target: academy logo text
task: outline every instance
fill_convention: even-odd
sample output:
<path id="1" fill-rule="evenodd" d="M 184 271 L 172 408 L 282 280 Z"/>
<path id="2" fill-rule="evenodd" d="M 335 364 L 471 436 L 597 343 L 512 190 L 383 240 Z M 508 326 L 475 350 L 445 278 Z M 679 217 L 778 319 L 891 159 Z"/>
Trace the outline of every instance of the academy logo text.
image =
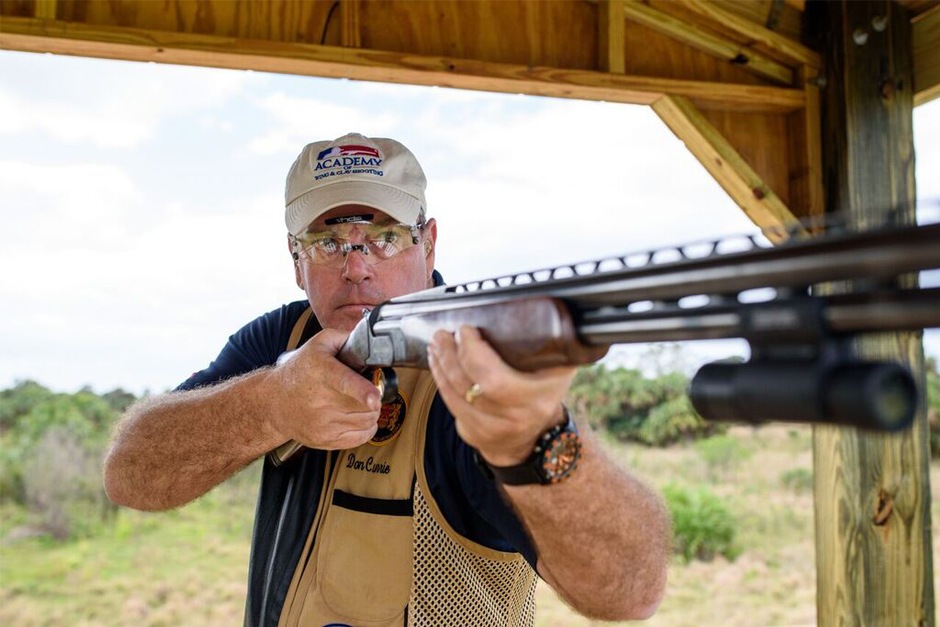
<path id="1" fill-rule="evenodd" d="M 348 174 L 370 174 L 383 177 L 383 171 L 378 168 L 382 165 L 383 159 L 378 149 L 367 146 L 357 145 L 345 145 L 325 149 L 318 154 L 315 171 L 324 173 L 315 175 L 314 179 L 319 180 L 328 176 L 332 176 Z"/>

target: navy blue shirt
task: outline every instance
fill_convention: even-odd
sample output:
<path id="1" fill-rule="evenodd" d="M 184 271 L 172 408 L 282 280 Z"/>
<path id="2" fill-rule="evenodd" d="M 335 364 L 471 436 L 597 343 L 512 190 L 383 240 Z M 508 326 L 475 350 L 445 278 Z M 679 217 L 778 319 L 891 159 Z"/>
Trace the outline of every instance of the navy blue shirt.
<path id="1" fill-rule="evenodd" d="M 425 470 L 429 487 L 446 520 L 457 533 L 490 549 L 520 552 L 534 569 L 536 565 L 536 553 L 519 520 L 501 497 L 494 482 L 485 477 L 475 462 L 472 449 L 457 434 L 453 417 L 436 394 L 428 423 L 425 451 Z M 195 373 L 176 389 L 181 391 L 216 383 L 274 363 L 285 349 L 295 323 L 308 305 L 306 301 L 296 301 L 264 314 L 246 325 L 232 335 L 216 359 L 205 369 Z"/>

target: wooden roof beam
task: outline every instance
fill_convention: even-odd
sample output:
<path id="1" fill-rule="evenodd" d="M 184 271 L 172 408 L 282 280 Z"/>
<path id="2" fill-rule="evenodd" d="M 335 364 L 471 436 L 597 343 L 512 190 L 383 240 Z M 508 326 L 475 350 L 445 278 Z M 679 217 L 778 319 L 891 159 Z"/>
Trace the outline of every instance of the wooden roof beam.
<path id="1" fill-rule="evenodd" d="M 623 0 L 601 0 L 598 4 L 598 66 L 602 72 L 625 74 L 626 64 L 625 53 L 626 49 L 623 7 Z"/>
<path id="2" fill-rule="evenodd" d="M 341 45 L 345 47 L 351 47 L 356 48 L 361 47 L 361 21 L 360 0 L 340 0 L 339 8 L 340 12 L 341 32 Z"/>
<path id="3" fill-rule="evenodd" d="M 798 89 L 615 74 L 593 71 L 523 65 L 375 50 L 243 39 L 228 37 L 23 18 L 4 17 L 0 25 L 0 48 L 13 50 L 239 69 L 406 84 L 431 85 L 468 89 L 650 105 L 665 94 L 688 97 L 703 108 L 719 108 L 746 111 L 794 111 L 805 106 L 805 93 Z"/>
<path id="4" fill-rule="evenodd" d="M 57 5 L 56 7 L 57 0 L 35 0 L 34 5 L 34 17 L 41 19 L 56 19 Z"/>
<path id="5" fill-rule="evenodd" d="M 821 66 L 820 54 L 797 41 L 767 28 L 753 21 L 722 8 L 709 1 L 701 0 L 668 0 L 664 2 L 656 2 L 655 6 L 666 6 L 673 5 L 680 6 L 689 14 L 696 15 L 703 19 L 702 25 L 715 24 L 736 34 L 749 45 L 758 45 L 778 55 L 789 63 L 795 65 L 806 65 L 814 69 Z"/>
<path id="6" fill-rule="evenodd" d="M 627 18 L 701 51 L 739 66 L 763 78 L 787 85 L 793 84 L 793 71 L 784 65 L 732 40 L 651 7 L 640 0 L 627 0 L 622 4 Z"/>
<path id="7" fill-rule="evenodd" d="M 800 223 L 790 210 L 735 149 L 688 99 L 681 97 L 665 96 L 651 105 L 653 109 L 692 153 L 753 222 L 764 231 L 766 237 L 775 244 L 786 240 L 788 231 Z"/>

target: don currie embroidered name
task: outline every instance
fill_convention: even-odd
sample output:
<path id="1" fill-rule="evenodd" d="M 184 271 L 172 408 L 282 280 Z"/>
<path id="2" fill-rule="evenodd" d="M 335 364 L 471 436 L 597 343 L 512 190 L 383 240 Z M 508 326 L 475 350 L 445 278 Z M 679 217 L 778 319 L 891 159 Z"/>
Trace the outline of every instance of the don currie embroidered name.
<path id="1" fill-rule="evenodd" d="M 346 462 L 346 468 L 377 474 L 389 474 L 390 470 L 390 466 L 386 463 L 382 462 L 374 462 L 372 455 L 365 460 L 361 460 L 356 457 L 354 453 L 349 453 Z"/>

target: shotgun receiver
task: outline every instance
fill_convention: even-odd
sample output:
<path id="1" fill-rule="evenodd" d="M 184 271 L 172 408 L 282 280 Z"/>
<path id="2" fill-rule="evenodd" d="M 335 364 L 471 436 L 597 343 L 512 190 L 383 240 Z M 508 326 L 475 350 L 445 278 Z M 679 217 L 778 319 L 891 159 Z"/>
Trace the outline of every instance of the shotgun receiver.
<path id="1" fill-rule="evenodd" d="M 768 420 L 833 423 L 892 432 L 911 425 L 919 397 L 911 372 L 898 363 L 860 360 L 852 355 L 852 338 L 863 332 L 915 330 L 940 326 L 940 289 L 903 288 L 903 274 L 940 267 L 940 223 L 917 226 L 891 226 L 861 233 L 837 232 L 813 238 L 793 237 L 777 247 L 754 235 L 657 250 L 435 288 L 392 299 L 365 314 L 338 354 L 339 360 L 374 380 L 383 390 L 383 403 L 396 397 L 395 366 L 428 368 L 426 348 L 436 329 L 454 331 L 461 325 L 475 326 L 508 364 L 526 372 L 550 366 L 586 364 L 600 359 L 612 344 L 744 337 L 750 344 L 752 356 L 747 363 L 713 362 L 702 367 L 692 379 L 689 392 L 693 406 L 704 419 L 758 423 Z M 819 295 L 812 285 L 835 281 L 851 281 L 851 292 Z M 271 453 L 272 461 L 280 464 L 302 446 L 292 440 Z"/>

